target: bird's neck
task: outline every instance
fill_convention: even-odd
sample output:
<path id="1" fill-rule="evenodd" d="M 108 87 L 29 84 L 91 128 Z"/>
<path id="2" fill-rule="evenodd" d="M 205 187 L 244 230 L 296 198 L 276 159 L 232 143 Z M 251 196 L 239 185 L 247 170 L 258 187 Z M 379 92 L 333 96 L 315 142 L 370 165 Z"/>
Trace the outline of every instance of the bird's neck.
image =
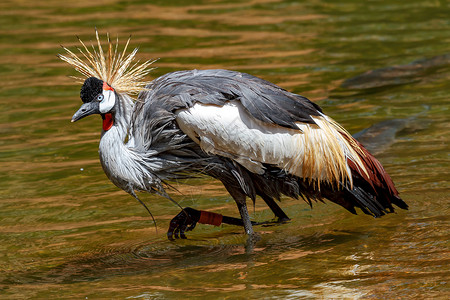
<path id="1" fill-rule="evenodd" d="M 132 99 L 128 95 L 124 94 L 118 94 L 118 98 L 116 100 L 115 110 L 114 113 L 106 113 L 103 117 L 102 139 L 104 135 L 109 135 L 110 131 L 113 130 L 111 133 L 118 142 L 124 142 L 127 136 L 130 127 L 131 119 L 132 112 L 134 107 L 134 103 Z"/>
<path id="2" fill-rule="evenodd" d="M 103 129 L 99 147 L 99 152 L 101 164 L 107 176 L 114 184 L 128 192 L 134 187 L 138 187 L 142 185 L 142 178 L 137 178 L 135 174 L 140 174 L 142 168 L 141 161 L 139 154 L 129 149 L 126 142 L 131 122 L 131 116 L 134 104 L 129 96 L 120 94 L 115 107 L 115 111 L 112 115 L 112 121 L 113 125 L 107 130 Z"/>

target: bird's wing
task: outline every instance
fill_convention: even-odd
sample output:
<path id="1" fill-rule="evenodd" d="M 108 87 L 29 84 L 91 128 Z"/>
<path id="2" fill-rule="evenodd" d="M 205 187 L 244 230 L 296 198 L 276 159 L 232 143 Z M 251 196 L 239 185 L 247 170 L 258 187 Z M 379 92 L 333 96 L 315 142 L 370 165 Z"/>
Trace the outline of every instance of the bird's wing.
<path id="1" fill-rule="evenodd" d="M 228 157 L 239 163 L 249 170 L 254 173 L 261 174 L 265 173 L 264 164 L 270 164 L 299 177 L 313 180 L 331 182 L 343 182 L 352 180 L 351 172 L 347 160 L 353 161 L 355 165 L 364 170 L 360 157 L 351 141 L 343 137 L 340 129 L 335 122 L 325 116 L 313 117 L 315 124 L 296 122 L 297 130 L 263 122 L 255 118 L 238 102 L 229 102 L 221 106 L 196 103 L 190 108 L 178 110 L 176 120 L 180 128 L 207 153 Z"/>
<path id="2" fill-rule="evenodd" d="M 158 92 L 154 92 L 175 97 L 176 103 L 190 107 L 196 103 L 208 104 L 221 106 L 230 101 L 235 100 L 239 101 L 249 114 L 253 117 L 267 124 L 274 124 L 290 128 L 297 129 L 296 122 L 315 123 L 310 116 L 318 116 L 322 111 L 320 107 L 303 96 L 291 93 L 269 82 L 254 76 L 248 74 L 226 70 L 194 70 L 190 71 L 181 71 L 167 74 L 159 78 L 154 85 Z"/>
<path id="3" fill-rule="evenodd" d="M 253 173 L 264 174 L 264 164 L 273 165 L 291 174 L 312 180 L 332 182 L 352 182 L 352 176 L 347 160 L 352 161 L 360 170 L 365 170 L 360 158 L 357 145 L 342 135 L 348 134 L 338 124 L 323 114 L 318 106 L 304 97 L 290 93 L 266 81 L 247 74 L 223 70 L 208 70 L 206 71 L 186 71 L 171 73 L 156 80 L 151 87 L 146 102 L 165 106 L 165 111 L 173 111 L 176 117 L 176 121 L 181 130 L 200 146 L 207 153 L 227 157 L 239 163 Z"/>

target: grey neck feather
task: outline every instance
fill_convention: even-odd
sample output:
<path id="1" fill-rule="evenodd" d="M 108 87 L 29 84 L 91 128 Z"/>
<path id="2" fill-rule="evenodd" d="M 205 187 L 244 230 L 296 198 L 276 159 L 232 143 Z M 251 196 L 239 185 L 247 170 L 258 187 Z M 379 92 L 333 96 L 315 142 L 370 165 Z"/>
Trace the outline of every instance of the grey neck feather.
<path id="1" fill-rule="evenodd" d="M 114 124 L 111 129 L 102 133 L 99 147 L 100 159 L 103 169 L 110 180 L 117 186 L 134 196 L 134 190 L 143 191 L 152 191 L 169 198 L 163 187 L 163 181 L 181 178 L 186 178 L 186 173 L 202 172 L 211 167 L 214 157 L 205 156 L 197 144 L 191 140 L 179 129 L 173 126 L 175 116 L 169 108 L 164 107 L 165 101 L 155 102 L 149 100 L 144 103 L 135 103 L 128 95 L 118 94 L 115 107 Z M 150 107 L 145 108 L 146 104 Z"/>
<path id="2" fill-rule="evenodd" d="M 140 153 L 135 151 L 126 144 L 125 141 L 130 128 L 132 111 L 134 106 L 133 100 L 128 95 L 118 94 L 115 107 L 114 124 L 111 129 L 102 132 L 99 147 L 99 151 L 101 164 L 107 176 L 115 185 L 133 195 L 135 190 L 145 190 L 150 191 L 154 186 L 159 190 L 161 186 L 160 180 L 154 174 L 150 172 L 146 166 L 145 158 Z"/>

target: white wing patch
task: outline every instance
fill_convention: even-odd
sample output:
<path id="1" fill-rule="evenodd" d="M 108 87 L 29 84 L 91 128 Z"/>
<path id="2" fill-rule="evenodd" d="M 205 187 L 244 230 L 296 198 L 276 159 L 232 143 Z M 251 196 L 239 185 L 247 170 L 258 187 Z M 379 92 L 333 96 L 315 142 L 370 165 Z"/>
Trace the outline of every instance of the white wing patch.
<path id="1" fill-rule="evenodd" d="M 262 163 L 274 165 L 294 175 L 312 180 L 316 180 L 320 188 L 320 181 L 326 181 L 336 183 L 347 178 L 351 186 L 351 172 L 347 162 L 347 158 L 351 160 L 365 172 L 365 168 L 353 146 L 341 134 L 346 132 L 335 122 L 326 116 L 313 117 L 316 124 L 297 123 L 299 130 L 292 129 L 265 123 L 252 117 L 239 102 L 227 102 L 224 106 L 208 105 L 197 103 L 191 108 L 177 111 L 177 121 L 182 131 L 199 144 L 206 153 L 218 155 L 233 159 L 252 172 L 262 175 L 265 171 Z"/>

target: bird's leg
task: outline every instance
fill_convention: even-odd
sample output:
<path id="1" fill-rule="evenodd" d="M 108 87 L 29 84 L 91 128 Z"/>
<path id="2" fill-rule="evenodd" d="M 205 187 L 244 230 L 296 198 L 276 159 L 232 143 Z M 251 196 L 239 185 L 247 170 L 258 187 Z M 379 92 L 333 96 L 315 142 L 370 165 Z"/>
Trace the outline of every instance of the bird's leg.
<path id="1" fill-rule="evenodd" d="M 243 224 L 245 232 L 249 235 L 250 235 L 254 234 L 252 223 L 250 219 L 245 201 L 245 199 L 244 197 L 244 201 L 239 201 L 235 199 Z"/>
<path id="2" fill-rule="evenodd" d="M 241 216 L 244 228 L 245 231 L 248 236 L 247 243 L 246 241 L 245 248 L 247 253 L 252 253 L 255 246 L 257 242 L 260 238 L 260 236 L 253 231 L 253 228 L 247 208 L 246 203 L 246 198 L 245 194 L 238 193 L 240 194 L 236 195 L 235 193 L 230 194 L 232 195 L 236 203 Z"/>
<path id="3" fill-rule="evenodd" d="M 171 220 L 169 228 L 167 234 L 169 240 L 173 240 L 179 238 L 186 239 L 185 232 L 193 230 L 196 226 L 197 223 L 218 226 L 220 226 L 222 223 L 231 225 L 244 226 L 242 219 L 226 216 L 216 213 L 206 211 L 202 210 L 198 210 L 188 207 L 186 207 L 178 214 Z M 252 225 L 256 225 L 259 223 L 251 222 Z"/>
<path id="4" fill-rule="evenodd" d="M 290 220 L 290 219 L 278 205 L 273 198 L 266 196 L 263 193 L 261 196 L 262 198 L 272 211 L 278 219 L 278 222 L 286 222 Z"/>

